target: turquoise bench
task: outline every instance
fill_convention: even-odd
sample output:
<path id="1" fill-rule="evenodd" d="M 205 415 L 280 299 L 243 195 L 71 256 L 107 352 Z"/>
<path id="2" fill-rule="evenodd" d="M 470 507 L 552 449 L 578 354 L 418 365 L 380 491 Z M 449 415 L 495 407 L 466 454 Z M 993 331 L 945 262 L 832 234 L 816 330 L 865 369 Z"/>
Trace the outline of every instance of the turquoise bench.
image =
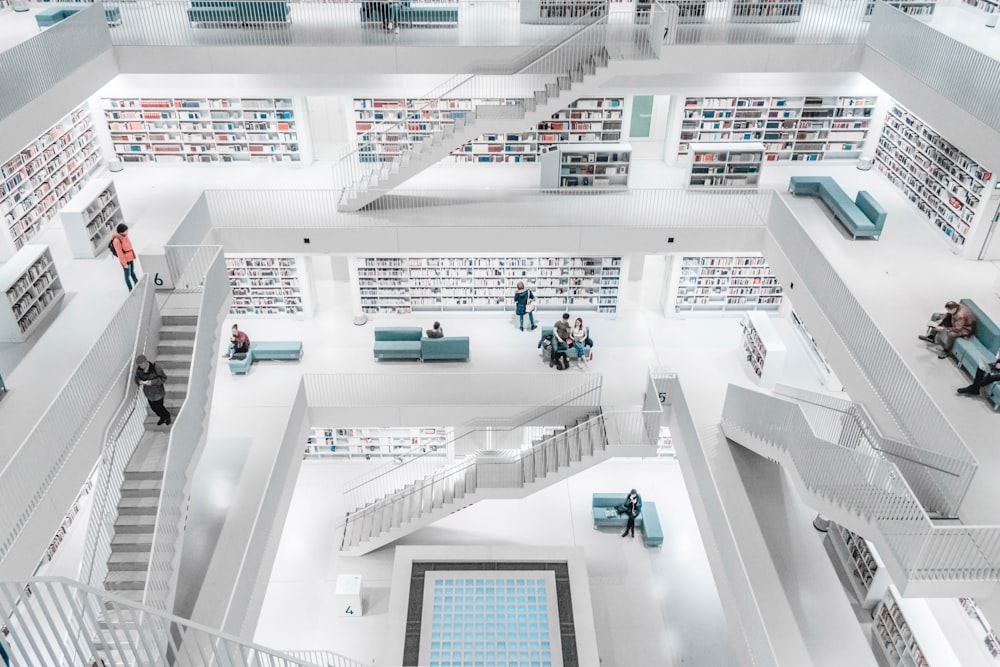
<path id="1" fill-rule="evenodd" d="M 377 327 L 375 331 L 374 358 L 379 359 L 448 360 L 468 360 L 470 353 L 470 339 L 466 336 L 460 337 L 426 338 L 422 329 L 415 327 Z"/>
<path id="2" fill-rule="evenodd" d="M 36 13 L 34 17 L 39 28 L 49 27 L 56 24 L 61 21 L 68 18 L 81 10 L 76 9 L 60 8 L 50 8 Z"/>
<path id="3" fill-rule="evenodd" d="M 270 360 L 300 360 L 303 354 L 303 346 L 301 341 L 262 341 L 258 342 L 251 342 L 250 350 L 241 358 L 230 358 L 229 363 L 231 374 L 248 374 L 253 361 Z"/>
<path id="4" fill-rule="evenodd" d="M 987 395 L 994 404 L 994 410 L 1000 409 L 1000 382 L 992 383 L 988 388 Z"/>
<path id="5" fill-rule="evenodd" d="M 389 19 L 396 24 L 402 24 L 410 26 L 419 25 L 458 26 L 458 8 L 414 6 L 408 1 L 383 3 L 375 1 L 365 1 L 360 3 L 360 14 L 362 23 L 382 23 L 382 11 L 388 12 Z"/>
<path id="6" fill-rule="evenodd" d="M 544 326 L 540 328 L 540 336 L 539 347 L 541 351 L 542 360 L 548 362 L 545 348 L 541 343 L 545 338 L 553 333 L 553 326 Z M 579 356 L 575 347 L 568 347 L 563 343 L 559 343 L 556 348 L 565 352 L 570 359 L 574 359 Z M 589 357 L 593 347 L 584 345 L 584 354 Z M 589 339 L 589 326 L 586 327 L 588 337 Z"/>
<path id="7" fill-rule="evenodd" d="M 592 498 L 592 511 L 595 529 L 606 528 L 624 529 L 627 525 L 627 515 L 617 513 L 617 508 L 625 502 L 625 494 L 593 493 Z M 641 533 L 644 545 L 648 547 L 657 547 L 662 546 L 663 538 L 655 502 L 651 501 L 643 501 L 642 510 L 635 520 L 635 526 Z M 614 510 L 611 514 L 605 510 Z"/>
<path id="8" fill-rule="evenodd" d="M 977 322 L 975 333 L 968 339 L 956 339 L 952 351 L 960 367 L 973 377 L 980 366 L 991 364 L 996 360 L 998 350 L 1000 350 L 1000 327 L 989 318 L 975 302 L 970 299 L 961 299 L 960 302 L 970 308 L 976 314 Z"/>
<path id="9" fill-rule="evenodd" d="M 289 22 L 289 10 L 288 3 L 283 0 L 266 1 L 262 0 L 193 0 L 187 12 L 188 20 L 194 24 L 210 23 L 221 24 L 256 24 L 285 23 Z"/>
<path id="10" fill-rule="evenodd" d="M 832 177 L 822 176 L 794 176 L 790 178 L 789 192 L 796 195 L 809 195 L 818 196 L 834 214 L 836 220 L 851 234 L 853 239 L 860 237 L 874 237 L 878 240 L 888 214 L 867 191 L 860 191 L 853 202 Z"/>

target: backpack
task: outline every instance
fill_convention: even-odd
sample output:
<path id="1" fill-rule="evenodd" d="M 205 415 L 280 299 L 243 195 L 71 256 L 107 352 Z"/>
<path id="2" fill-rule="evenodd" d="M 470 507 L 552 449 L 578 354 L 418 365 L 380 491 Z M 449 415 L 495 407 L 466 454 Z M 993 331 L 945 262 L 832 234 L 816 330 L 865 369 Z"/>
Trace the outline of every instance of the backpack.
<path id="1" fill-rule="evenodd" d="M 113 238 L 109 241 L 108 246 L 108 248 L 113 257 L 118 257 L 117 251 L 114 244 L 114 236 L 111 237 Z"/>

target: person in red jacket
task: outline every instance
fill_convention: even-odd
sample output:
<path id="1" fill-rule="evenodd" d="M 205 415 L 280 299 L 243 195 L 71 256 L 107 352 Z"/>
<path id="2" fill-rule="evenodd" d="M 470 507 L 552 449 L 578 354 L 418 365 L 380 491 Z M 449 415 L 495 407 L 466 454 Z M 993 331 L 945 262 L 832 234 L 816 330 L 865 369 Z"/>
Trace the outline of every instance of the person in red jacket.
<path id="1" fill-rule="evenodd" d="M 136 257 L 134 250 L 128 235 L 128 227 L 123 223 L 118 225 L 116 229 L 117 233 L 112 236 L 112 243 L 124 272 L 125 282 L 130 292 L 133 288 L 133 285 L 139 283 L 134 270 L 134 264 Z"/>
<path id="2" fill-rule="evenodd" d="M 246 333 L 239 330 L 238 325 L 234 324 L 231 330 L 231 335 L 227 354 L 223 355 L 223 358 L 229 358 L 234 354 L 244 354 L 248 352 L 250 348 L 250 340 Z"/>

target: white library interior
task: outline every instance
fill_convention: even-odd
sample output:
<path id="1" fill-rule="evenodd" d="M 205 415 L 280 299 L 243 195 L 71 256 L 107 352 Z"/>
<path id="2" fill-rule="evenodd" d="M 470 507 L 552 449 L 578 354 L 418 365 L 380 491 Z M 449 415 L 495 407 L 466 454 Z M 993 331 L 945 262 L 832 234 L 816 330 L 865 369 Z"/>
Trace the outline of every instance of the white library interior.
<path id="1" fill-rule="evenodd" d="M 1000 489 L 1000 381 L 958 394 L 1000 357 L 1000 50 L 994 0 L 670 1 L 561 0 L 313 3 L 281 0 L 95 4 L 0 0 L 0 289 L 0 496 L 9 511 L 0 528 L 0 665 L 196 664 L 327 665 L 984 666 L 1000 661 Z M 564 313 L 583 322 L 591 342 L 561 370 L 549 364 L 544 337 Z M 979 321 L 947 354 L 918 337 L 952 299 Z M 159 426 L 134 378 L 138 353 L 163 369 L 171 424 Z M 109 244 L 122 223 L 135 250 L 138 285 L 129 289 Z M 621 506 L 634 488 L 645 507 L 631 535 Z M 232 326 L 250 337 L 250 354 L 226 354 Z M 519 281 L 528 289 L 528 313 L 515 296 Z"/>

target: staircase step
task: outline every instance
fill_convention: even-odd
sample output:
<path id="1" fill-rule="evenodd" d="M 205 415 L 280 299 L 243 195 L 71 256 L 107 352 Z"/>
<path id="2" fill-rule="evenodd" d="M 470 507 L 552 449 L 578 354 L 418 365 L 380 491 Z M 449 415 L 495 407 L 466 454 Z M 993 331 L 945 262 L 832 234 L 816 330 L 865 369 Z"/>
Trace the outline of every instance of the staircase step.
<path id="1" fill-rule="evenodd" d="M 150 477 L 141 478 L 133 476 L 137 473 L 153 473 L 157 475 L 151 479 L 157 479 L 162 476 L 165 467 L 167 451 L 169 443 L 169 437 L 166 432 L 158 431 L 144 434 L 135 452 L 125 468 L 126 479 L 150 479 Z"/>
<path id="2" fill-rule="evenodd" d="M 161 326 L 173 326 L 177 325 L 186 326 L 196 326 L 198 322 L 198 316 L 194 315 L 186 315 L 166 314 L 161 316 Z"/>
<path id="3" fill-rule="evenodd" d="M 127 551 L 145 553 L 149 553 L 151 549 L 153 537 L 152 532 L 144 533 L 124 533 L 116 532 L 111 543 L 113 553 L 125 552 Z"/>
<path id="4" fill-rule="evenodd" d="M 129 515 L 127 514 L 118 516 L 114 524 L 114 528 L 116 535 L 120 533 L 146 533 L 151 534 L 154 532 L 156 517 L 155 515 Z"/>
<path id="5" fill-rule="evenodd" d="M 136 480 L 126 479 L 122 486 L 121 495 L 122 499 L 129 498 L 159 498 L 162 482 L 162 477 L 154 480 Z"/>
<path id="6" fill-rule="evenodd" d="M 115 595 L 133 602 L 141 604 L 143 597 L 143 590 L 121 590 L 115 592 Z M 105 608 L 110 610 L 121 606 L 109 600 L 105 600 Z"/>
<path id="7" fill-rule="evenodd" d="M 124 590 L 141 591 L 145 588 L 146 576 L 146 572 L 122 571 L 109 571 L 104 582 L 106 589 L 114 591 Z"/>
<path id="8" fill-rule="evenodd" d="M 114 571 L 147 572 L 149 564 L 149 552 L 129 552 L 113 552 L 108 559 L 108 564 L 109 572 Z"/>
<path id="9" fill-rule="evenodd" d="M 194 340 L 196 332 L 196 325 L 171 325 L 169 326 L 161 326 L 158 337 L 162 340 Z"/>
<path id="10" fill-rule="evenodd" d="M 156 515 L 159 499 L 157 495 L 151 497 L 123 497 L 119 503 L 118 508 L 119 515 Z"/>

